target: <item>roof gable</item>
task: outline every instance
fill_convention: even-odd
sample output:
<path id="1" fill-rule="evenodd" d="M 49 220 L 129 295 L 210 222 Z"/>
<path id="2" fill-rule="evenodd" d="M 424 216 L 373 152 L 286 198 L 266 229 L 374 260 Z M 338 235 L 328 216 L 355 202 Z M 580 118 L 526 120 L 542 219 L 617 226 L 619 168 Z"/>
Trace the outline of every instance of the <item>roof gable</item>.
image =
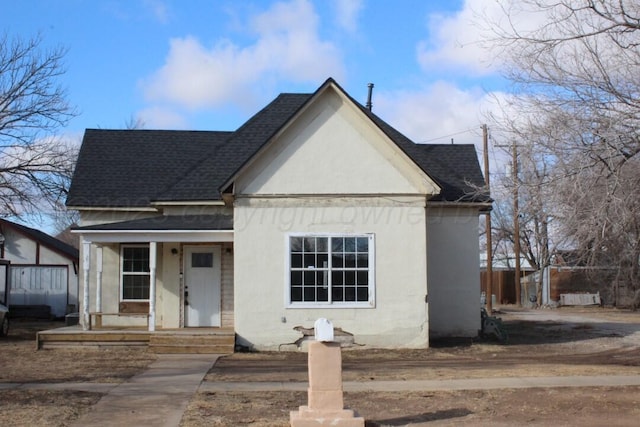
<path id="1" fill-rule="evenodd" d="M 333 81 L 329 81 L 307 101 L 303 107 L 244 166 L 231 180 L 235 183 L 235 194 L 383 194 L 435 194 L 440 191 L 436 184 L 382 132 L 378 128 Z"/>
<path id="2" fill-rule="evenodd" d="M 208 202 L 222 200 L 221 192 L 266 149 L 271 141 L 286 130 L 323 90 L 332 87 L 375 125 L 388 139 L 396 153 L 442 189 L 432 200 L 490 202 L 488 195 L 478 191 L 484 183 L 474 147 L 457 145 L 426 145 L 414 143 L 352 98 L 333 80 L 329 79 L 313 94 L 281 94 L 234 132 L 143 130 L 86 130 L 66 204 L 73 208 L 146 208 L 155 203 L 172 202 Z"/>

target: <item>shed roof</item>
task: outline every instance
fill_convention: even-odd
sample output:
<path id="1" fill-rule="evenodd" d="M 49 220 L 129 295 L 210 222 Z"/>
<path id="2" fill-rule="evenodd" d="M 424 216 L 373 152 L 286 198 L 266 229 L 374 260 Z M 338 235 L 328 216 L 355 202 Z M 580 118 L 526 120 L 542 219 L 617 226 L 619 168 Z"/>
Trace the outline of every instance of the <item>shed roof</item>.
<path id="1" fill-rule="evenodd" d="M 23 235 L 60 254 L 65 256 L 71 260 L 77 262 L 79 258 L 79 253 L 78 249 L 50 235 L 39 230 L 9 221 L 5 219 L 0 219 L 0 230 L 2 230 L 6 227 L 10 228 Z"/>

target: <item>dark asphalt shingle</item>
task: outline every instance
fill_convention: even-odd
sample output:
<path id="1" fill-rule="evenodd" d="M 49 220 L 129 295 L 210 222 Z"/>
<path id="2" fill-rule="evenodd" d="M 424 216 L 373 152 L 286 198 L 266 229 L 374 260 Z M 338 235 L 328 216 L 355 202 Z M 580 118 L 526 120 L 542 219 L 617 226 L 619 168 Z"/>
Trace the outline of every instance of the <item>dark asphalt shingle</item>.
<path id="1" fill-rule="evenodd" d="M 142 130 L 102 130 L 90 129 L 86 131 L 67 201 L 67 206 L 84 207 L 145 207 L 156 201 L 206 201 L 221 200 L 220 187 L 232 177 L 256 153 L 312 98 L 314 94 L 281 94 L 234 132 Z M 442 188 L 442 193 L 433 199 L 437 201 L 490 201 L 489 196 L 479 190 L 484 182 L 474 147 L 470 145 L 442 145 L 416 144 L 356 101 L 350 98 L 358 107 L 427 174 Z M 329 78 L 316 93 L 328 84 L 338 84 Z"/>

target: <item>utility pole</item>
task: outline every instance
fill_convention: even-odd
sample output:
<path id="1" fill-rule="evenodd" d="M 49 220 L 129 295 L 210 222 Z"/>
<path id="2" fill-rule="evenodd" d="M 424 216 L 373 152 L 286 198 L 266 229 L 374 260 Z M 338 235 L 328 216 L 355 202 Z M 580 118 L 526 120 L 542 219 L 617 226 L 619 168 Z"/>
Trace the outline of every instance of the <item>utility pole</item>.
<path id="1" fill-rule="evenodd" d="M 515 282 L 516 304 L 517 308 L 522 306 L 521 298 L 521 289 L 520 278 L 521 274 L 520 255 L 520 244 L 519 237 L 520 233 L 519 214 L 519 202 L 518 179 L 518 166 L 517 147 L 514 139 L 512 147 L 512 159 L 513 165 L 512 169 L 513 181 L 513 207 L 514 229 L 514 241 L 515 263 Z"/>
<path id="2" fill-rule="evenodd" d="M 493 309 L 492 304 L 493 286 L 492 255 L 492 237 L 491 214 L 491 210 L 488 210 L 485 215 L 486 225 L 486 252 L 487 256 L 486 267 L 486 309 L 488 314 L 491 315 Z M 486 191 L 490 193 L 490 177 L 489 166 L 488 143 L 488 133 L 487 124 L 482 124 L 483 139 L 484 161 L 485 179 Z"/>

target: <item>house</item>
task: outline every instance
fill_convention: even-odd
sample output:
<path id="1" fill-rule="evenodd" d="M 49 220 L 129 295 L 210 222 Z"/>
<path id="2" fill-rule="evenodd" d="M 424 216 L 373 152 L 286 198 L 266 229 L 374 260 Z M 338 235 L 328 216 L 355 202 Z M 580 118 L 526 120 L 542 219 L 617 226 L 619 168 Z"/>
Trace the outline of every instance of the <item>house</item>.
<path id="1" fill-rule="evenodd" d="M 258 349 L 275 349 L 300 337 L 293 327 L 311 327 L 317 318 L 329 318 L 335 326 L 354 335 L 355 342 L 369 346 L 427 348 L 431 336 L 475 336 L 480 326 L 478 214 L 491 206 L 489 196 L 481 191 L 483 178 L 473 145 L 417 145 L 349 96 L 332 78 L 327 80 L 312 94 L 281 94 L 234 132 L 127 130 L 86 130 L 67 202 L 68 208 L 80 211 L 81 222 L 76 231 L 82 236 L 82 322 L 86 330 L 98 319 L 103 325 L 146 326 L 151 330 L 173 328 L 221 327 L 234 329 L 238 344 Z"/>
<path id="2" fill-rule="evenodd" d="M 41 231 L 12 222 L 5 219 L 0 219 L 0 258 L 10 262 L 9 273 L 10 292 L 8 302 L 11 307 L 18 311 L 18 307 L 37 306 L 49 306 L 51 316 L 60 317 L 78 310 L 78 274 L 79 250 Z"/>

